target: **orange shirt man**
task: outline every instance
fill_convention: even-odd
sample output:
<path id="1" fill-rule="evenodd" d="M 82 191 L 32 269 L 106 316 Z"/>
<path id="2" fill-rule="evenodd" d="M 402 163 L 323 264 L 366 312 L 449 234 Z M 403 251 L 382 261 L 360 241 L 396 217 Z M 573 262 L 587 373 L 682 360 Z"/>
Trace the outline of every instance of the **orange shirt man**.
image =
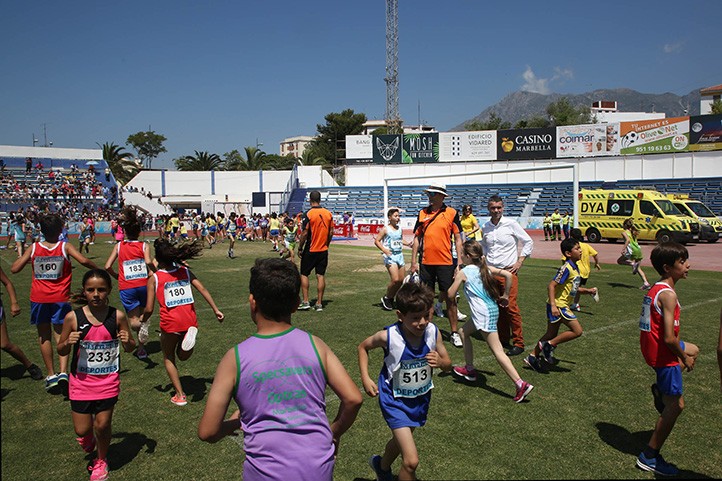
<path id="1" fill-rule="evenodd" d="M 321 195 L 319 191 L 312 191 L 309 196 L 311 208 L 304 214 L 302 225 L 302 232 L 300 236 L 298 249 L 301 262 L 300 272 L 301 276 L 301 287 L 303 300 L 298 310 L 307 310 L 311 308 L 309 300 L 309 275 L 315 270 L 317 281 L 317 290 L 318 294 L 314 309 L 319 312 L 323 310 L 323 296 L 325 288 L 325 274 L 328 263 L 328 250 L 333 234 L 333 217 L 330 211 L 320 206 Z"/>

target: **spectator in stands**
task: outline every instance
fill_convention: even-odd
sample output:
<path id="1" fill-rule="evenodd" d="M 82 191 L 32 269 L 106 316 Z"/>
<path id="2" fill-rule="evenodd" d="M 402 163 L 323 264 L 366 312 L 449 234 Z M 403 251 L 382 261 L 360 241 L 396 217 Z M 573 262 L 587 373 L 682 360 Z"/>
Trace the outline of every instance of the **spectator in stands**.
<path id="1" fill-rule="evenodd" d="M 558 208 L 555 208 L 553 213 L 551 214 L 552 230 L 552 240 L 562 241 L 561 226 L 562 217 Z"/>
<path id="2" fill-rule="evenodd" d="M 44 169 L 44 167 L 43 163 L 39 160 L 36 164 L 35 166 L 36 170 L 39 174 L 42 174 Z"/>
<path id="3" fill-rule="evenodd" d="M 26 169 L 25 173 L 28 174 L 30 174 L 32 170 L 32 158 L 28 157 L 27 157 L 25 161 L 25 165 Z"/>
<path id="4" fill-rule="evenodd" d="M 499 311 L 498 330 L 501 343 L 509 348 L 507 355 L 512 356 L 524 353 L 524 344 L 522 328 L 522 317 L 517 303 L 518 291 L 518 272 L 521 268 L 526 257 L 530 255 L 533 249 L 533 240 L 516 221 L 503 217 L 504 204 L 502 199 L 498 195 L 494 195 L 489 198 L 488 207 L 490 218 L 482 227 L 482 238 L 481 242 L 488 266 L 509 271 L 512 275 L 512 284 L 507 307 L 500 307 Z M 505 281 L 503 277 L 496 277 L 504 291 Z M 520 253 L 517 245 L 522 241 L 522 248 Z M 512 339 L 513 345 L 509 344 Z"/>
<path id="5" fill-rule="evenodd" d="M 418 272 L 422 282 L 434 290 L 437 282 L 439 286 L 439 300 L 446 303 L 447 310 L 451 331 L 451 341 L 454 346 L 459 348 L 463 346 L 461 337 L 458 332 L 458 312 L 456 298 L 448 298 L 447 293 L 453 282 L 453 278 L 458 267 L 454 266 L 450 243 L 453 238 L 457 256 L 460 260 L 462 252 L 461 226 L 458 212 L 444 203 L 447 193 L 445 184 L 434 183 L 424 191 L 428 195 L 429 205 L 420 211 L 414 229 L 414 237 L 412 250 L 411 273 Z"/>

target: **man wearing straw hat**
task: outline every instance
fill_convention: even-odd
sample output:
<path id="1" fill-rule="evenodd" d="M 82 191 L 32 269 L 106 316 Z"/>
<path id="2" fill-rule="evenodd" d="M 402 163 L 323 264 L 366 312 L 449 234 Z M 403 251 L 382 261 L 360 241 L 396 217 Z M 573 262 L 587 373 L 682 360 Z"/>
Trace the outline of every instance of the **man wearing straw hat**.
<path id="1" fill-rule="evenodd" d="M 458 312 L 456 299 L 447 297 L 447 292 L 453 281 L 457 267 L 454 265 L 450 242 L 453 235 L 457 259 L 461 258 L 462 249 L 460 220 L 458 212 L 443 202 L 447 196 L 446 185 L 439 183 L 433 183 L 425 191 L 429 200 L 429 205 L 420 211 L 414 229 L 414 237 L 412 249 L 411 273 L 418 272 L 422 282 L 434 289 L 437 282 L 439 287 L 439 299 L 446 302 L 447 312 L 451 329 L 451 341 L 455 347 L 462 347 L 462 340 L 457 331 Z M 416 262 L 420 256 L 420 263 Z"/>

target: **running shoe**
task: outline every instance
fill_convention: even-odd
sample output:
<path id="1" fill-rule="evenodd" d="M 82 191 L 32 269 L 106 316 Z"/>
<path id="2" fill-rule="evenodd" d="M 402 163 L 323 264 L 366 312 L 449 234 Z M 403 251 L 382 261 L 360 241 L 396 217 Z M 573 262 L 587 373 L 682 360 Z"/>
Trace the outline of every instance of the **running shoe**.
<path id="1" fill-rule="evenodd" d="M 181 349 L 185 351 L 189 351 L 193 349 L 196 341 L 196 337 L 198 330 L 195 326 L 190 326 L 184 337 L 181 345 Z"/>
<path id="2" fill-rule="evenodd" d="M 176 405 L 181 406 L 185 406 L 187 403 L 187 399 L 185 395 L 178 396 L 180 395 L 176 394 L 171 398 L 171 402 Z"/>
<path id="3" fill-rule="evenodd" d="M 540 373 L 544 373 L 545 371 L 540 362 L 538 358 L 531 353 L 529 356 L 523 359 L 524 364 L 531 368 L 533 370 Z"/>
<path id="4" fill-rule="evenodd" d="M 323 311 L 323 307 L 322 304 L 315 304 L 314 309 L 316 312 L 320 312 Z"/>
<path id="5" fill-rule="evenodd" d="M 472 366 L 471 368 L 464 366 L 454 366 L 453 371 L 454 373 L 468 381 L 473 382 L 477 380 L 477 372 Z"/>
<path id="6" fill-rule="evenodd" d="M 634 261 L 632 267 L 632 275 L 636 275 L 637 274 L 639 269 L 640 261 Z"/>
<path id="7" fill-rule="evenodd" d="M 434 306 L 434 312 L 437 317 L 444 317 L 442 302 L 436 302 Z"/>
<path id="8" fill-rule="evenodd" d="M 381 468 L 381 464 L 382 457 L 379 455 L 373 455 L 369 460 L 369 464 L 375 472 L 376 478 L 377 481 L 393 481 L 393 476 L 391 470 L 385 471 Z"/>
<path id="9" fill-rule="evenodd" d="M 108 466 L 106 461 L 102 459 L 96 459 L 93 465 L 88 468 L 91 472 L 90 481 L 104 481 L 108 479 L 109 475 L 108 470 Z"/>
<path id="10" fill-rule="evenodd" d="M 58 386 L 58 375 L 52 374 L 54 375 L 47 376 L 45 379 L 45 387 L 46 391 L 49 391 L 54 388 Z"/>
<path id="11" fill-rule="evenodd" d="M 575 303 L 571 305 L 570 306 L 569 308 L 574 311 L 581 311 L 581 308 L 579 303 Z"/>
<path id="12" fill-rule="evenodd" d="M 522 402 L 529 393 L 533 390 L 534 386 L 530 384 L 525 381 L 523 381 L 521 386 L 516 388 L 516 394 L 514 398 L 514 403 L 518 403 Z"/>
<path id="13" fill-rule="evenodd" d="M 453 332 L 450 337 L 451 341 L 454 346 L 455 347 L 459 348 L 463 347 L 463 343 L 461 337 L 458 332 Z"/>
<path id="14" fill-rule="evenodd" d="M 542 355 L 545 361 L 550 364 L 554 364 L 555 360 L 553 354 L 555 347 L 551 345 L 548 341 L 539 341 L 539 348 L 541 349 Z"/>
<path id="15" fill-rule="evenodd" d="M 393 306 L 392 301 L 385 296 L 384 295 L 381 299 L 381 304 L 383 309 L 387 311 L 389 311 L 393 310 Z"/>
<path id="16" fill-rule="evenodd" d="M 137 348 L 135 353 L 136 357 L 140 360 L 143 360 L 148 358 L 148 356 L 147 352 L 143 346 L 142 345 Z"/>
<path id="17" fill-rule="evenodd" d="M 642 451 L 636 460 L 636 464 L 641 470 L 649 471 L 662 476 L 675 476 L 679 474 L 678 468 L 674 465 L 665 461 L 661 454 L 658 454 L 656 458 L 647 458 Z"/>
<path id="18" fill-rule="evenodd" d="M 595 302 L 599 302 L 600 296 L 599 298 L 599 293 L 598 288 L 594 288 L 595 290 L 594 295 L 593 293 L 593 298 Z"/>
<path id="19" fill-rule="evenodd" d="M 141 322 L 138 334 L 138 340 L 140 344 L 145 344 L 148 342 L 149 334 L 149 324 L 150 320 L 145 322 Z"/>
<path id="20" fill-rule="evenodd" d="M 83 450 L 83 451 L 87 453 L 91 453 L 95 450 L 96 444 L 96 440 L 92 432 L 87 435 L 83 437 L 77 437 L 76 440 Z"/>
<path id="21" fill-rule="evenodd" d="M 457 319 L 460 321 L 466 320 L 468 317 L 468 316 L 457 310 Z"/>
<path id="22" fill-rule="evenodd" d="M 303 302 L 299 305 L 298 310 L 310 310 L 311 308 L 310 303 L 308 302 Z"/>
<path id="23" fill-rule="evenodd" d="M 26 369 L 30 376 L 33 380 L 42 380 L 44 376 L 43 377 L 42 370 L 35 364 L 31 364 L 30 366 L 26 368 Z"/>
<path id="24" fill-rule="evenodd" d="M 642 290 L 647 291 L 651 289 L 651 285 L 649 283 L 645 283 L 639 288 Z"/>

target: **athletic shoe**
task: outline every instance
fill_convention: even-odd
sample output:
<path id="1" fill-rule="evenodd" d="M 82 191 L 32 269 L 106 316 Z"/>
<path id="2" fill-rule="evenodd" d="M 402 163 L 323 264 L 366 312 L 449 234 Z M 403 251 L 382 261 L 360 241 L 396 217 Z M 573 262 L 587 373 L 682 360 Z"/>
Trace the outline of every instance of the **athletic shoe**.
<path id="1" fill-rule="evenodd" d="M 45 387 L 46 391 L 48 391 L 58 386 L 58 375 L 51 375 L 46 377 L 45 382 Z"/>
<path id="2" fill-rule="evenodd" d="M 639 269 L 640 261 L 634 261 L 632 267 L 632 275 L 636 275 L 637 274 Z"/>
<path id="3" fill-rule="evenodd" d="M 639 288 L 642 290 L 647 291 L 651 289 L 651 285 L 649 283 L 645 283 Z"/>
<path id="4" fill-rule="evenodd" d="M 310 310 L 311 307 L 309 302 L 303 302 L 299 305 L 298 310 Z"/>
<path id="5" fill-rule="evenodd" d="M 599 296 L 599 292 L 597 288 L 595 288 L 595 291 L 593 295 L 593 298 L 595 302 L 599 302 L 600 297 Z"/>
<path id="6" fill-rule="evenodd" d="M 143 346 L 142 345 L 137 348 L 135 353 L 136 357 L 140 360 L 143 360 L 148 358 L 148 356 L 147 352 Z"/>
<path id="7" fill-rule="evenodd" d="M 466 320 L 468 317 L 468 316 L 457 310 L 457 319 L 460 321 Z"/>
<path id="8" fill-rule="evenodd" d="M 150 320 L 145 322 L 141 322 L 138 334 L 138 342 L 141 344 L 145 344 L 148 342 L 149 334 L 149 324 Z"/>
<path id="9" fill-rule="evenodd" d="M 389 311 L 393 310 L 393 306 L 392 301 L 385 296 L 384 295 L 381 299 L 381 304 L 383 309 L 387 311 Z"/>
<path id="10" fill-rule="evenodd" d="M 393 476 L 391 470 L 385 471 L 381 468 L 381 464 L 382 457 L 379 455 L 373 455 L 369 460 L 369 464 L 374 471 L 376 476 L 377 481 L 393 481 Z"/>
<path id="11" fill-rule="evenodd" d="M 545 373 L 544 369 L 541 365 L 538 358 L 531 353 L 529 356 L 523 359 L 524 364 L 531 368 L 533 370 L 540 373 Z"/>
<path id="12" fill-rule="evenodd" d="M 554 364 L 555 360 L 553 354 L 555 347 L 551 345 L 548 341 L 539 341 L 539 348 L 541 349 L 542 355 L 545 361 L 550 364 Z"/>
<path id="13" fill-rule="evenodd" d="M 443 309 L 442 304 L 441 302 L 436 302 L 434 306 L 434 312 L 437 317 L 444 317 Z"/>
<path id="14" fill-rule="evenodd" d="M 102 459 L 96 459 L 92 467 L 87 468 L 91 471 L 90 481 L 104 481 L 108 479 L 109 475 L 108 470 L 108 466 L 106 461 Z"/>
<path id="15" fill-rule="evenodd" d="M 470 369 L 464 366 L 453 366 L 453 372 L 459 376 L 467 380 L 468 381 L 473 382 L 477 380 L 477 371 L 472 367 Z"/>
<path id="16" fill-rule="evenodd" d="M 316 312 L 320 312 L 323 311 L 323 307 L 322 304 L 315 304 L 314 309 Z"/>
<path id="17" fill-rule="evenodd" d="M 232 257 L 231 250 L 232 249 L 228 249 L 227 254 L 227 255 L 230 259 Z"/>
<path id="18" fill-rule="evenodd" d="M 171 402 L 176 405 L 181 406 L 185 406 L 187 403 L 187 399 L 185 395 L 180 396 L 177 394 L 171 398 Z"/>
<path id="19" fill-rule="evenodd" d="M 26 368 L 26 369 L 30 376 L 33 380 L 42 380 L 44 376 L 43 377 L 42 370 L 35 364 L 31 364 L 30 366 Z"/>
<path id="20" fill-rule="evenodd" d="M 196 341 L 196 337 L 198 330 L 195 326 L 190 326 L 184 337 L 181 345 L 181 349 L 185 351 L 189 351 L 193 349 Z"/>
<path id="21" fill-rule="evenodd" d="M 234 250 L 232 249 L 230 249 L 230 257 L 231 259 L 235 258 Z"/>
<path id="22" fill-rule="evenodd" d="M 83 450 L 83 451 L 87 453 L 91 453 L 95 450 L 96 444 L 96 440 L 92 432 L 87 435 L 83 437 L 77 437 L 76 440 Z"/>
<path id="23" fill-rule="evenodd" d="M 647 458 L 642 451 L 636 461 L 636 465 L 642 470 L 649 471 L 662 476 L 675 476 L 679 474 L 678 468 L 674 465 L 665 461 L 661 454 L 658 454 L 656 458 Z"/>
<path id="24" fill-rule="evenodd" d="M 463 343 L 461 337 L 458 332 L 453 332 L 450 337 L 451 341 L 454 346 L 455 347 L 459 348 L 463 347 Z"/>
<path id="25" fill-rule="evenodd" d="M 513 398 L 515 403 L 519 403 L 523 401 L 528 394 L 533 390 L 534 386 L 530 384 L 525 381 L 523 381 L 521 386 L 516 388 L 516 394 L 514 398 Z"/>
<path id="26" fill-rule="evenodd" d="M 657 384 L 652 384 L 651 389 L 653 396 L 655 408 L 661 415 L 665 407 L 663 400 L 662 394 L 659 390 Z"/>
<path id="27" fill-rule="evenodd" d="M 523 353 L 524 352 L 524 348 L 520 346 L 512 346 L 506 353 L 506 355 L 510 357 L 518 355 Z"/>

